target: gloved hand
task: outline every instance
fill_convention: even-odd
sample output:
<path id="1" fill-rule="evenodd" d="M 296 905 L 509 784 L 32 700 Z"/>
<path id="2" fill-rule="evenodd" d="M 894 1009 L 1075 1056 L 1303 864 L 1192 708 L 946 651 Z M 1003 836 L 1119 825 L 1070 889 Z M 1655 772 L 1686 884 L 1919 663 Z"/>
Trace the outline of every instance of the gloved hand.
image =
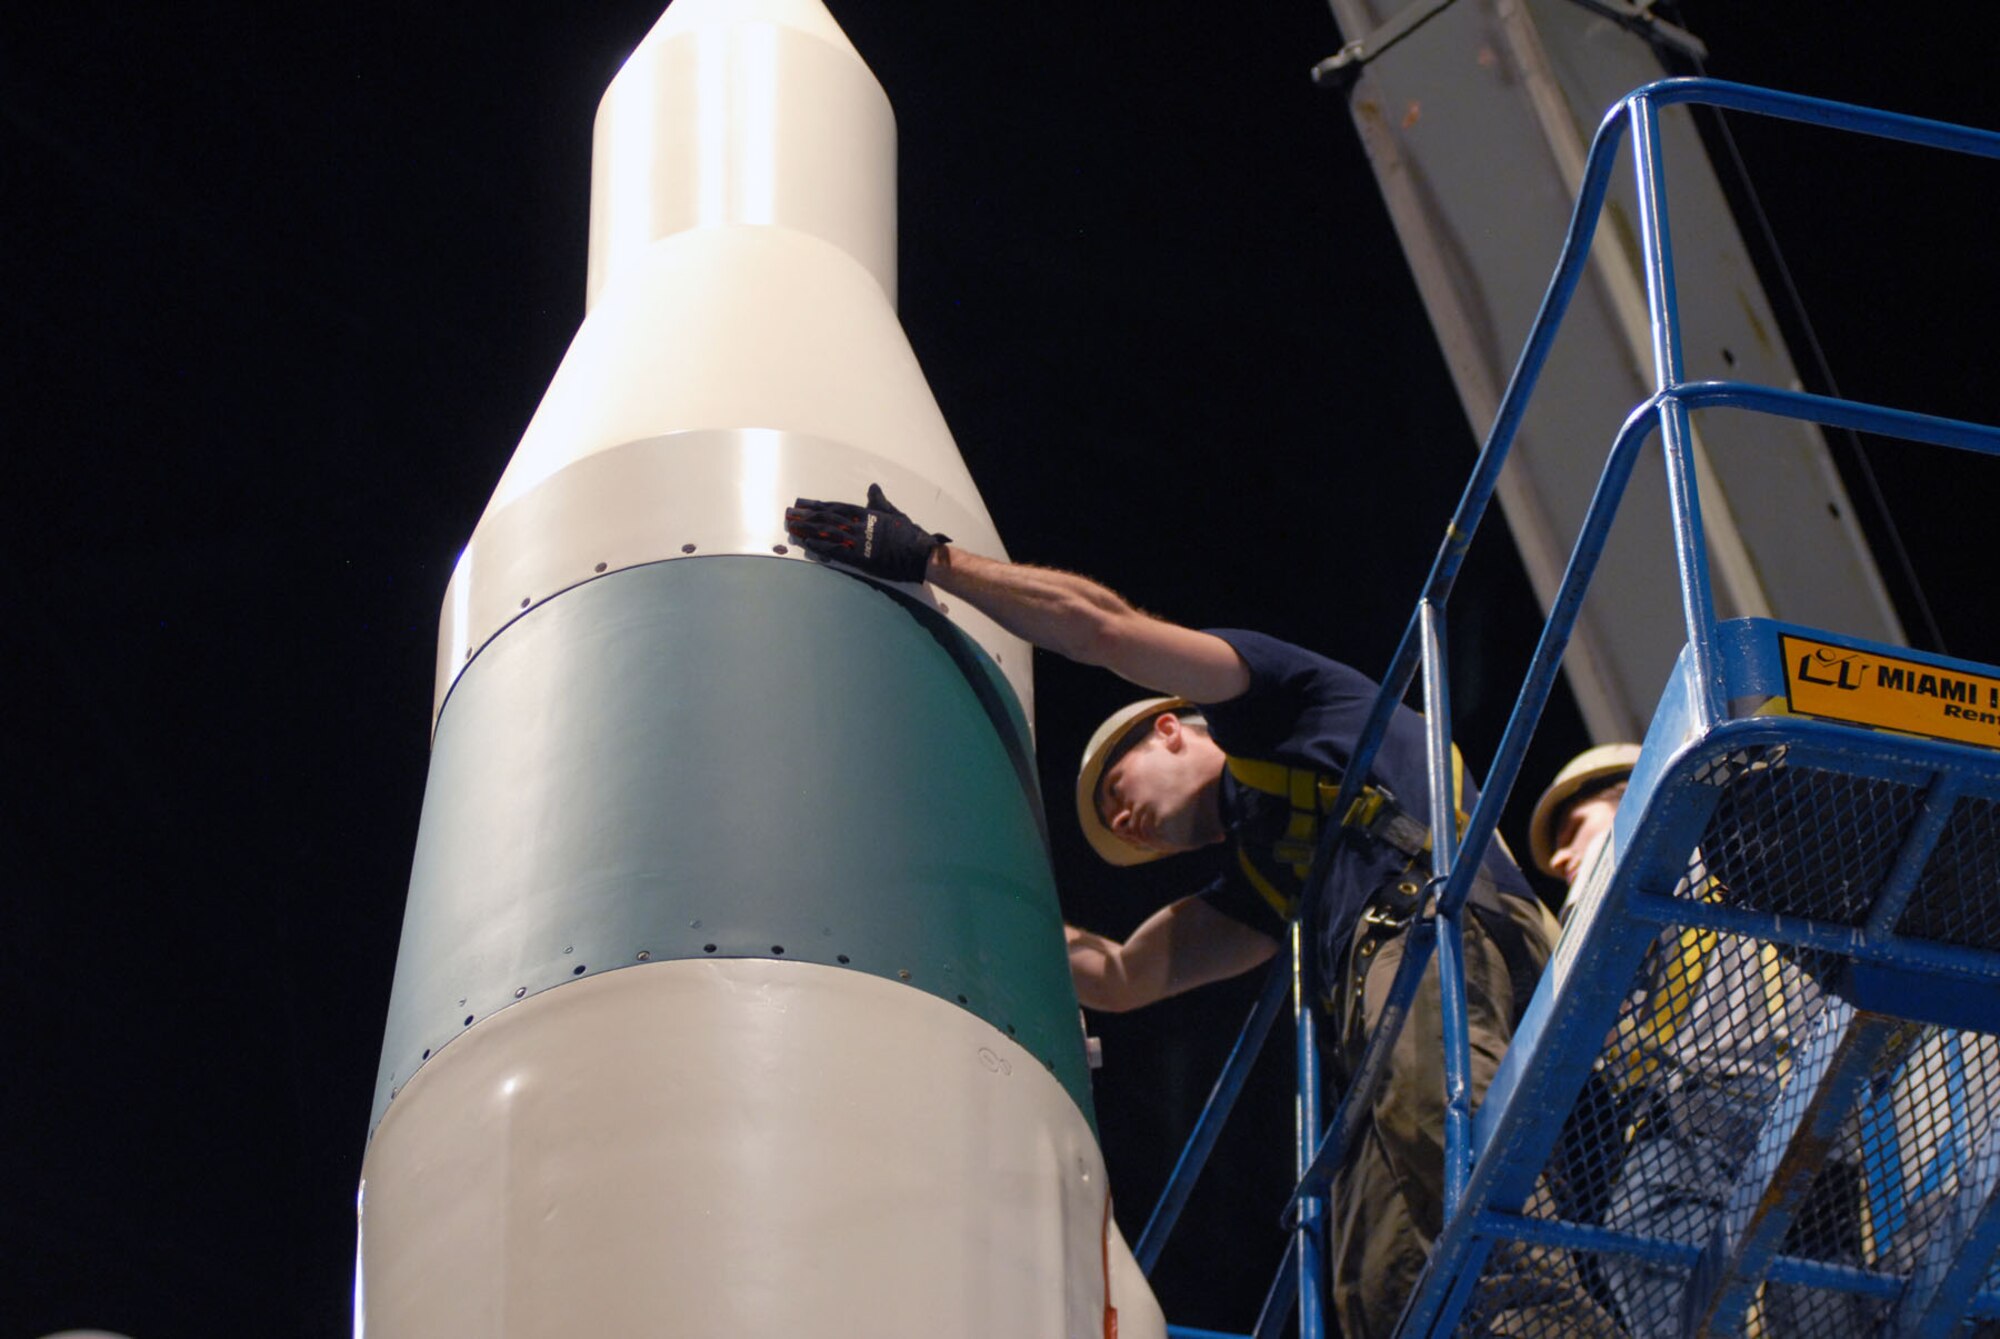
<path id="1" fill-rule="evenodd" d="M 869 485 L 866 506 L 799 498 L 785 512 L 786 533 L 815 556 L 844 564 L 872 576 L 899 582 L 922 582 L 933 549 L 950 541 L 949 536 L 925 532 L 887 500 L 878 484 Z"/>

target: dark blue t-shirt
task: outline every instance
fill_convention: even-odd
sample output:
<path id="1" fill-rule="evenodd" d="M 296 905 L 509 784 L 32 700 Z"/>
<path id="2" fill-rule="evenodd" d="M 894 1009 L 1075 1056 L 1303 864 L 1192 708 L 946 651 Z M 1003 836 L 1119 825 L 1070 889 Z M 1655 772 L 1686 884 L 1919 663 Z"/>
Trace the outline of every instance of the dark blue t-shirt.
<path id="1" fill-rule="evenodd" d="M 1228 755 L 1307 768 L 1337 780 L 1342 776 L 1378 690 L 1376 683 L 1347 665 L 1260 633 L 1233 629 L 1207 629 L 1233 646 L 1250 670 L 1250 687 L 1232 701 L 1200 705 L 1214 740 Z M 1399 705 L 1373 762 L 1369 780 L 1391 792 L 1404 812 L 1427 827 L 1431 826 L 1423 719 L 1416 712 Z M 1342 935 L 1349 920 L 1342 909 L 1358 910 L 1378 887 L 1402 874 L 1409 857 L 1379 842 L 1342 845 L 1327 882 L 1324 927 Z M 1266 845 L 1282 833 L 1291 810 L 1285 800 L 1242 785 L 1226 770 L 1222 777 L 1221 811 L 1233 842 Z M 1264 933 L 1280 934 L 1285 922 L 1233 863 L 1201 895 L 1215 909 Z M 1524 876 L 1496 842 L 1488 850 L 1483 867 L 1501 889 L 1532 898 Z M 1468 774 L 1459 801 L 1469 813 L 1479 794 Z"/>

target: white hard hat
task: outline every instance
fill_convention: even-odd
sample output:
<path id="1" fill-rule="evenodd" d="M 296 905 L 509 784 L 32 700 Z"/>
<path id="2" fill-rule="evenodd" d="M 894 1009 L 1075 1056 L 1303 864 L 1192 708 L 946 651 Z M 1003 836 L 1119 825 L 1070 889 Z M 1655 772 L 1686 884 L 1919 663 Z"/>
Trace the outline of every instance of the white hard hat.
<path id="1" fill-rule="evenodd" d="M 1555 875 L 1550 863 L 1556 849 L 1556 821 L 1563 807 L 1582 790 L 1611 784 L 1630 775 L 1640 755 L 1640 746 L 1629 741 L 1596 746 L 1577 755 L 1564 766 L 1537 801 L 1531 817 L 1529 831 L 1530 850 L 1535 866 L 1543 872 Z"/>
<path id="2" fill-rule="evenodd" d="M 1096 805 L 1096 791 L 1103 771 L 1135 741 L 1140 728 L 1163 712 L 1181 711 L 1192 706 L 1187 700 L 1176 697 L 1154 697 L 1133 702 L 1111 714 L 1094 732 L 1084 750 L 1076 787 L 1077 818 L 1087 840 L 1101 858 L 1115 866 L 1132 866 L 1156 859 L 1167 852 L 1146 848 L 1122 839 L 1105 824 Z"/>

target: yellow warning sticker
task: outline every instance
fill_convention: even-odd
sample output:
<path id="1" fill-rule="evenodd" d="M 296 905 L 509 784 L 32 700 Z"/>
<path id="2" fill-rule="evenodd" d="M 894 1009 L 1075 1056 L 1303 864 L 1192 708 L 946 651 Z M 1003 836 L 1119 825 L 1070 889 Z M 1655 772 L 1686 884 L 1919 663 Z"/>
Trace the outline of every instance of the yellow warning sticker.
<path id="1" fill-rule="evenodd" d="M 2000 747 L 2000 679 L 1787 634 L 1780 634 L 1789 703 L 1795 713 L 1989 747 Z"/>

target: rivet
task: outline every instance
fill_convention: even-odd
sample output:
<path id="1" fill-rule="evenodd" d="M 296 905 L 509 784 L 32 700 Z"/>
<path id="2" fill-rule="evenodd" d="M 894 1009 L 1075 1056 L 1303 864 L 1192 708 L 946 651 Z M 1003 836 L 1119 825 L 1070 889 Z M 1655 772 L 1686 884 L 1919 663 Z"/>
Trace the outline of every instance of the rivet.
<path id="1" fill-rule="evenodd" d="M 603 573 L 608 569 L 608 564 L 604 562 L 598 562 L 595 566 L 594 570 L 598 573 Z"/>
<path id="2" fill-rule="evenodd" d="M 1419 887 L 1415 882 L 1404 882 L 1398 884 L 1398 891 L 1406 895 L 1414 895 L 1419 891 Z"/>
<path id="3" fill-rule="evenodd" d="M 779 555 L 785 555 L 788 551 L 788 547 L 784 544 L 777 544 L 772 546 L 772 553 Z"/>
<path id="4" fill-rule="evenodd" d="M 636 956 L 637 960 L 642 962 L 649 961 L 651 956 L 650 951 L 646 950 L 640 950 Z"/>
<path id="5" fill-rule="evenodd" d="M 573 946 L 566 946 L 563 952 L 566 956 L 573 953 Z"/>
<path id="6" fill-rule="evenodd" d="M 851 962 L 850 956 L 844 953 L 837 955 L 837 961 L 841 964 L 845 965 Z"/>
<path id="7" fill-rule="evenodd" d="M 471 1025 L 474 1020 L 474 1015 L 467 1015 L 464 1021 L 464 1025 L 467 1026 Z"/>
<path id="8" fill-rule="evenodd" d="M 527 988 L 523 986 L 516 989 L 514 993 L 514 998 L 518 1000 L 524 998 Z"/>
<path id="9" fill-rule="evenodd" d="M 899 969 L 898 974 L 899 979 L 906 981 L 911 980 L 911 972 L 907 969 Z"/>
<path id="10" fill-rule="evenodd" d="M 943 601 L 938 601 L 938 611 L 942 614 L 949 614 L 949 605 Z"/>
<path id="11" fill-rule="evenodd" d="M 530 605 L 533 597 L 523 597 L 520 603 L 520 607 L 523 609 L 527 609 Z"/>
<path id="12" fill-rule="evenodd" d="M 585 964 L 580 964 L 573 969 L 573 975 L 583 975 L 587 969 Z"/>
<path id="13" fill-rule="evenodd" d="M 696 551 L 696 545 L 691 542 L 682 544 L 681 551 L 685 554 L 690 554 Z"/>

